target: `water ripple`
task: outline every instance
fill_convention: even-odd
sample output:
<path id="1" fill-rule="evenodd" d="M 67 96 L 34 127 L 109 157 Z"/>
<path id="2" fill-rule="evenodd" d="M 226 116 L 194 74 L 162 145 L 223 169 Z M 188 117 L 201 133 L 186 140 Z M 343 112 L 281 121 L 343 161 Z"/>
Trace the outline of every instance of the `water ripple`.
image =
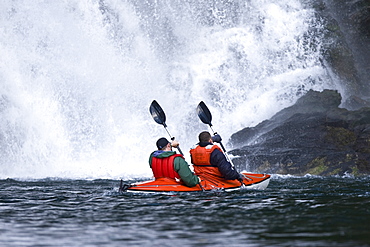
<path id="1" fill-rule="evenodd" d="M 0 202 L 0 244 L 4 246 L 30 246 L 42 244 L 46 246 L 96 246 L 100 245 L 119 246 L 171 246 L 181 244 L 187 246 L 257 246 L 265 245 L 282 246 L 345 246 L 349 245 L 362 246 L 370 246 L 370 238 L 368 234 L 368 223 L 370 219 L 369 178 L 311 177 L 274 177 L 266 190 L 262 191 L 255 190 L 232 192 L 183 193 L 161 194 L 134 194 L 117 192 L 118 181 L 107 180 L 91 181 L 84 180 L 32 181 L 0 180 L 1 195 Z"/>

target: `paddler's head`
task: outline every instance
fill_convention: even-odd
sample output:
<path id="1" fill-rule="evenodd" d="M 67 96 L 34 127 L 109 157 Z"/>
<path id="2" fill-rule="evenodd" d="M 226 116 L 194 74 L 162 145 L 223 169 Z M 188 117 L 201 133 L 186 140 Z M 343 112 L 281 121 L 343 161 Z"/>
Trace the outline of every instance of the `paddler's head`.
<path id="1" fill-rule="evenodd" d="M 156 143 L 158 150 L 165 150 L 169 148 L 171 150 L 172 150 L 170 142 L 165 138 L 163 137 L 159 139 L 158 139 Z"/>
<path id="2" fill-rule="evenodd" d="M 208 142 L 213 143 L 213 141 L 211 135 L 208 131 L 204 131 L 200 133 L 198 137 L 199 138 L 199 142 L 207 143 Z"/>

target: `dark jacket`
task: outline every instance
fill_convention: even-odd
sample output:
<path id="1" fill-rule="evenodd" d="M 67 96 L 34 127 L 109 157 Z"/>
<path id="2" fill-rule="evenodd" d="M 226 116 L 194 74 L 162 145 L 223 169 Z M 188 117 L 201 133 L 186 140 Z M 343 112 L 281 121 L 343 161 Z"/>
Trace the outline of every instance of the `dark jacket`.
<path id="1" fill-rule="evenodd" d="M 224 154 L 220 150 L 216 149 L 211 153 L 210 159 L 210 163 L 214 166 L 217 166 L 220 172 L 226 180 L 231 180 L 238 179 L 240 178 L 240 174 L 236 171 L 229 161 L 228 162 Z M 208 145 L 213 145 L 212 143 L 206 142 L 201 142 L 200 141 L 199 146 L 204 147 Z"/>

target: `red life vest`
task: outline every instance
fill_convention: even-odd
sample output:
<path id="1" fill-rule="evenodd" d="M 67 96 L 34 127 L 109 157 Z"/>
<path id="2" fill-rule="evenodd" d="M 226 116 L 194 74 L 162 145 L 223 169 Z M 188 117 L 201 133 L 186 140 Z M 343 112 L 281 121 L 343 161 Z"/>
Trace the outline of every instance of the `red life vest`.
<path id="1" fill-rule="evenodd" d="M 165 158 L 160 158 L 152 157 L 152 161 L 151 165 L 154 177 L 157 178 L 165 177 L 174 179 L 176 178 L 180 179 L 180 175 L 175 171 L 174 166 L 174 160 L 176 157 L 180 157 L 184 159 L 184 157 L 180 154 L 176 154 Z"/>
<path id="2" fill-rule="evenodd" d="M 202 147 L 198 145 L 196 148 L 190 150 L 190 152 L 194 169 L 194 173 L 199 176 L 204 176 L 208 177 L 211 176 L 215 176 L 221 178 L 223 177 L 219 170 L 217 166 L 211 164 L 210 161 L 211 154 L 215 149 L 219 149 L 222 152 L 221 148 L 217 145 L 207 145 L 206 147 Z"/>

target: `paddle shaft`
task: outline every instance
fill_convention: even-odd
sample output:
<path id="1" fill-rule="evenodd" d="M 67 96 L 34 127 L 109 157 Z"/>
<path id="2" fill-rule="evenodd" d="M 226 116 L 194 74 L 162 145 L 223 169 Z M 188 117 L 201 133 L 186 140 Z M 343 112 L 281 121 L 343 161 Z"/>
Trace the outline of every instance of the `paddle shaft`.
<path id="1" fill-rule="evenodd" d="M 173 140 L 171 141 L 175 140 L 175 137 L 172 137 L 170 133 L 166 127 L 165 128 L 165 129 L 169 135 L 171 140 Z M 177 148 L 181 155 L 183 155 L 183 154 L 179 146 L 175 147 Z"/>
<path id="2" fill-rule="evenodd" d="M 232 161 L 229 157 L 225 147 L 224 146 L 221 141 L 219 143 L 221 147 L 224 152 L 224 154 L 226 158 L 231 164 L 233 167 L 234 165 Z M 218 134 L 212 129 L 212 125 L 211 124 L 209 125 L 214 135 Z"/>
<path id="3" fill-rule="evenodd" d="M 149 110 L 154 120 L 159 124 L 163 125 L 165 129 L 169 135 L 172 141 L 175 140 L 175 137 L 172 137 L 170 133 L 167 128 L 166 121 L 166 116 L 163 110 L 156 100 L 153 100 L 149 108 Z M 182 156 L 183 154 L 180 148 L 178 147 L 176 147 L 180 153 Z"/>

